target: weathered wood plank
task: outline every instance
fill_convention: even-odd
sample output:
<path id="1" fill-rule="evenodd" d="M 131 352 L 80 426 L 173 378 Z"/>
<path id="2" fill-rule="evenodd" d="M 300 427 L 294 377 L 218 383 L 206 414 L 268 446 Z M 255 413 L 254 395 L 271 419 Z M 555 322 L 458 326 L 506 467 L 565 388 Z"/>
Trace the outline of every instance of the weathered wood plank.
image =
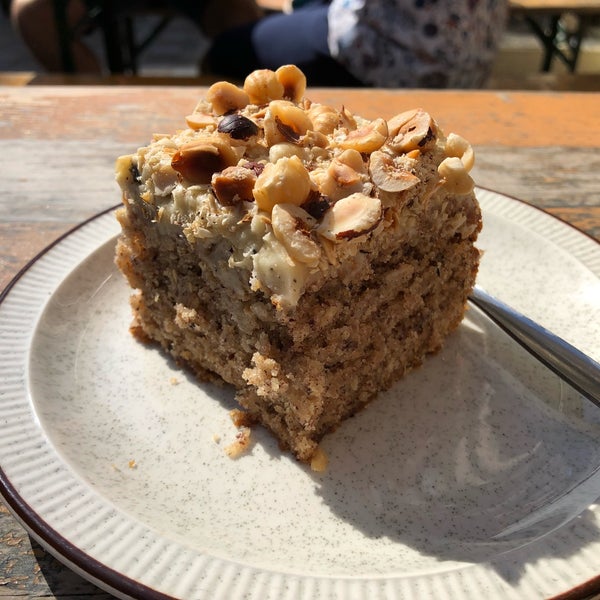
<path id="1" fill-rule="evenodd" d="M 0 290 L 4 289 L 17 272 L 23 267 L 49 244 L 70 228 L 72 224 L 68 222 L 62 223 L 54 223 L 8 222 L 0 221 Z"/>
<path id="2" fill-rule="evenodd" d="M 69 140 L 59 143 L 42 140 L 17 140 L 8 142 L 0 139 L 5 174 L 0 202 L 0 223 L 49 221 L 58 222 L 77 222 L 119 202 L 120 194 L 114 179 L 114 161 L 117 156 L 132 150 L 136 147 L 111 141 Z M 503 146 L 475 145 L 476 159 L 473 177 L 479 185 L 529 201 L 543 208 L 562 206 L 596 206 L 600 204 L 600 154 L 594 147 L 572 148 L 561 146 L 508 148 Z"/>
<path id="3" fill-rule="evenodd" d="M 113 597 L 79 576 L 59 562 L 26 534 L 13 518 L 1 500 L 0 502 L 0 598 L 60 598 L 64 600 L 69 599 L 91 598 L 95 600 L 108 600 Z"/>
<path id="4" fill-rule="evenodd" d="M 420 106 L 434 114 L 444 129 L 460 133 L 476 145 L 527 147 L 559 146 L 573 148 L 597 148 L 597 137 L 592 133 L 600 131 L 600 114 L 597 109 L 598 95 L 591 93 L 485 91 L 377 90 L 312 89 L 309 95 L 312 100 L 338 106 L 346 106 L 355 113 L 372 118 L 379 116 L 390 117 L 401 111 Z M 59 87 L 0 87 L 0 139 L 91 140 L 110 140 L 124 143 L 124 152 L 130 151 L 132 144 L 144 144 L 152 133 L 169 131 L 185 126 L 183 116 L 191 112 L 207 88 L 181 87 Z"/>
<path id="5" fill-rule="evenodd" d="M 472 174 L 477 184 L 531 203 L 541 208 L 560 207 L 592 207 L 600 205 L 600 153 L 597 149 L 587 148 L 568 148 L 557 146 L 534 148 L 475 147 L 476 163 Z"/>

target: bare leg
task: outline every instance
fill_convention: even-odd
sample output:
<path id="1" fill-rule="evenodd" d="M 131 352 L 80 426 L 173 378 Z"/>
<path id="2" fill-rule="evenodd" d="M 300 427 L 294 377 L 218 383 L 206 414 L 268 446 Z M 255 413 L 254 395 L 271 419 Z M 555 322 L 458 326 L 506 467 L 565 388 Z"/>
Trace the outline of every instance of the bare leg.
<path id="1" fill-rule="evenodd" d="M 26 44 L 43 67 L 51 72 L 60 72 L 64 70 L 61 58 L 60 47 L 55 19 L 54 8 L 52 0 L 13 0 L 11 6 L 11 19 L 13 26 L 20 34 Z M 71 48 L 76 72 L 83 73 L 99 73 L 101 69 L 98 59 L 88 47 L 79 39 L 74 39 Z M 69 0 L 67 7 L 67 23 L 72 26 L 79 22 L 85 15 L 85 7 L 81 0 Z"/>

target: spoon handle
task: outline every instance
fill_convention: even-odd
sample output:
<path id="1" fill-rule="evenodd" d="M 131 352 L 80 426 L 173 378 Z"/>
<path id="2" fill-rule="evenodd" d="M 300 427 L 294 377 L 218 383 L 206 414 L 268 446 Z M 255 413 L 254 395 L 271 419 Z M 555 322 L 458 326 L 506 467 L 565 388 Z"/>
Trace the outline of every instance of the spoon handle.
<path id="1" fill-rule="evenodd" d="M 468 298 L 499 326 L 539 360 L 570 385 L 600 407 L 600 364 L 564 340 L 496 298 L 492 296 L 476 285 Z"/>

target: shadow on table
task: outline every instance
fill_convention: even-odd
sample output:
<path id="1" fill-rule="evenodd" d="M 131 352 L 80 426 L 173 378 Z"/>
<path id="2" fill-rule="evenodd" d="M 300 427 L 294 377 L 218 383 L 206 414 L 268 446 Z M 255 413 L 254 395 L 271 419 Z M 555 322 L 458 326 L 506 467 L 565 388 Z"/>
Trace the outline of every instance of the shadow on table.
<path id="1" fill-rule="evenodd" d="M 114 600 L 114 596 L 107 593 L 77 574 L 59 561 L 30 536 L 31 547 L 39 568 L 39 586 L 46 585 L 48 589 L 57 599 L 64 598 L 90 598 L 94 600 Z M 43 590 L 39 590 L 34 596 L 39 597 L 46 597 L 47 593 Z"/>

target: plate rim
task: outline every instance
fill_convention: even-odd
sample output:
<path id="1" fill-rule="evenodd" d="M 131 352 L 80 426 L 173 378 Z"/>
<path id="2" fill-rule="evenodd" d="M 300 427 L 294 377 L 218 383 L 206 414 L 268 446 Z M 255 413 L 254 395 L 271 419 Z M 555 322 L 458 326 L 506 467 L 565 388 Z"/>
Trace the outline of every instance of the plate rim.
<path id="1" fill-rule="evenodd" d="M 176 596 L 169 595 L 139 581 L 103 563 L 72 542 L 56 529 L 48 524 L 43 516 L 30 506 L 29 502 L 20 494 L 0 463 L 0 494 L 10 512 L 29 534 L 57 559 L 69 568 L 98 587 L 115 595 L 130 597 L 141 597 L 159 600 L 176 600 Z M 22 267 L 18 271 L 0 293 L 0 305 L 4 302 L 16 285 L 31 268 L 43 257 L 64 240 L 93 222 L 116 210 L 121 205 L 119 203 L 100 211 L 70 228 L 41 250 Z M 533 209 L 541 215 L 570 229 L 572 233 L 586 238 L 600 248 L 600 242 L 588 233 L 557 216 L 514 196 L 481 186 L 476 186 L 476 191 L 480 190 L 498 196 L 502 199 L 518 203 L 528 210 Z M 552 597 L 556 599 L 582 597 L 600 590 L 600 573 Z M 89 255 L 78 258 L 79 264 Z M 96 244 L 97 249 L 102 244 Z"/>

